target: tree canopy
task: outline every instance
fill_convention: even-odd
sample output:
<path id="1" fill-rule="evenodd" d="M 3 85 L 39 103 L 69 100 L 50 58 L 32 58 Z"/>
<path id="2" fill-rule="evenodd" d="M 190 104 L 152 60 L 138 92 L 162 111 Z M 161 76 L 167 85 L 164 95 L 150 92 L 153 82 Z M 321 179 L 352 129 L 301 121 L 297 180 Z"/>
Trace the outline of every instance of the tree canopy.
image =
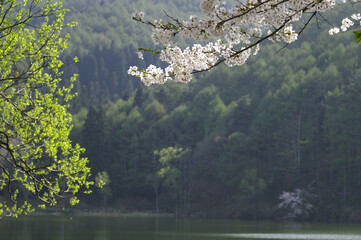
<path id="1" fill-rule="evenodd" d="M 72 118 L 68 111 L 69 101 L 75 96 L 71 92 L 76 75 L 71 78 L 67 85 L 61 78 L 63 64 L 59 56 L 67 46 L 67 40 L 70 36 L 63 36 L 65 10 L 61 0 L 2 0 L 0 6 L 0 106 L 1 110 L 0 119 L 0 215 L 17 215 L 21 213 L 27 213 L 33 210 L 31 203 L 35 199 L 28 197 L 29 193 L 41 202 L 39 206 L 43 207 L 56 205 L 61 199 L 69 199 L 71 204 L 79 202 L 74 195 L 82 191 L 89 192 L 90 183 L 88 179 L 90 170 L 87 166 L 87 159 L 80 156 L 83 150 L 79 145 L 73 144 L 69 139 Z M 74 24 L 67 24 L 68 28 Z"/>

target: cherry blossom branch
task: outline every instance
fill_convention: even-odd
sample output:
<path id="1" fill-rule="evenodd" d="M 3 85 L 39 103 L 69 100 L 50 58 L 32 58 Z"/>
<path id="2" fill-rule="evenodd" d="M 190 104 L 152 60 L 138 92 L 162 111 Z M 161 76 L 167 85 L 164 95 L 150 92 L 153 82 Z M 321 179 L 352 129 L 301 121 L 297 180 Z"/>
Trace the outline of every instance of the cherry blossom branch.
<path id="1" fill-rule="evenodd" d="M 189 82 L 194 74 L 209 71 L 224 62 L 229 67 L 243 65 L 250 56 L 258 53 L 261 43 L 268 39 L 274 42 L 285 42 L 286 46 L 297 40 L 298 35 L 301 34 L 317 13 L 325 12 L 336 6 L 336 0 L 257 0 L 235 1 L 237 5 L 226 8 L 226 1 L 214 0 L 202 0 L 200 6 L 203 13 L 206 17 L 191 16 L 189 21 L 181 21 L 171 16 L 165 11 L 166 16 L 174 23 L 155 20 L 153 23 L 145 21 L 143 12 L 132 13 L 132 18 L 137 21 L 148 24 L 153 28 L 152 38 L 154 43 L 164 45 L 163 49 L 159 51 L 149 50 L 145 48 L 140 49 L 160 55 L 160 60 L 170 64 L 164 69 L 151 65 L 147 68 L 140 70 L 135 66 L 129 67 L 128 74 L 139 77 L 146 86 L 153 84 L 162 84 L 169 80 L 180 82 Z M 198 42 L 211 41 L 205 44 L 197 43 L 190 47 L 183 49 L 177 46 L 174 38 L 177 34 L 184 38 L 191 38 Z M 300 20 L 305 13 L 312 13 L 306 22 L 297 34 L 293 29 L 292 23 Z M 344 20 L 342 29 L 351 25 L 350 21 Z M 143 58 L 142 54 L 138 53 L 139 57 Z"/>

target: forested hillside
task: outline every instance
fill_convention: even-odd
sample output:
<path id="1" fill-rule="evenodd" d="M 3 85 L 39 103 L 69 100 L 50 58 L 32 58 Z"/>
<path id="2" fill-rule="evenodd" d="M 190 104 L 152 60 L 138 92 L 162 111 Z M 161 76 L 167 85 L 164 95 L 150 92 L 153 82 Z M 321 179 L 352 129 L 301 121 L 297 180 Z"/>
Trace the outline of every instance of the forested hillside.
<path id="1" fill-rule="evenodd" d="M 164 1 L 153 0 L 151 5 L 149 0 L 137 0 L 133 1 L 117 0 L 81 0 L 75 1 L 65 0 L 65 6 L 70 10 L 67 15 L 68 22 L 73 21 L 78 23 L 77 27 L 69 29 L 71 38 L 65 62 L 71 62 L 74 56 L 78 56 L 80 60 L 78 64 L 71 64 L 67 65 L 66 73 L 79 73 L 79 80 L 77 83 L 76 90 L 81 93 L 78 102 L 81 106 L 93 104 L 99 105 L 113 99 L 117 99 L 126 92 L 132 92 L 139 86 L 139 82 L 134 78 L 130 78 L 127 72 L 128 66 L 137 64 L 142 66 L 136 54 L 137 48 L 143 46 L 153 47 L 149 37 L 151 32 L 149 28 L 139 25 L 131 19 L 131 15 L 135 10 L 144 11 L 150 16 L 154 18 L 164 17 L 165 9 L 170 14 L 180 17 L 197 10 L 199 5 L 196 1 L 182 1 L 178 0 Z M 150 56 L 146 56 L 146 63 L 158 61 L 156 57 Z"/>
<path id="2" fill-rule="evenodd" d="M 149 44 L 149 30 L 130 22 L 130 15 L 133 10 L 144 10 L 161 16 L 163 8 L 172 11 L 195 11 L 197 6 L 193 1 L 170 1 L 166 4 L 152 5 L 144 1 L 102 1 L 80 0 L 69 4 L 71 19 L 79 22 L 79 27 L 74 29 L 71 51 L 79 56 L 80 62 L 75 65 L 69 65 L 66 71 L 80 73 L 79 89 L 80 94 L 74 108 L 75 113 L 72 138 L 86 148 L 95 180 L 102 179 L 109 183 L 105 188 L 96 191 L 94 198 L 82 200 L 91 208 L 112 208 L 122 211 L 156 211 L 176 213 L 180 216 L 258 218 L 280 218 L 287 215 L 292 216 L 292 210 L 279 208 L 280 196 L 284 191 L 296 193 L 299 188 L 307 206 L 302 206 L 302 213 L 292 217 L 329 221 L 361 221 L 361 74 L 360 61 L 361 47 L 354 42 L 352 34 L 342 34 L 336 37 L 327 35 L 328 28 L 318 31 L 315 26 L 306 32 L 302 40 L 285 48 L 276 54 L 282 45 L 269 45 L 242 67 L 232 69 L 221 67 L 211 73 L 198 75 L 196 80 L 187 85 L 171 83 L 160 86 L 144 87 L 126 74 L 128 66 L 136 63 L 136 47 Z M 149 56 L 148 62 L 157 60 Z"/>

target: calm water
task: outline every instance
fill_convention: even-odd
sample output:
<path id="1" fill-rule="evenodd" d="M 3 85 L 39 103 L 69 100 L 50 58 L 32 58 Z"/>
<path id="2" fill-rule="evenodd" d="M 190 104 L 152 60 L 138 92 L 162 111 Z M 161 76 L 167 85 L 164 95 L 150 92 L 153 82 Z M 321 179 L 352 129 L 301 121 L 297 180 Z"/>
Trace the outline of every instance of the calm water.
<path id="1" fill-rule="evenodd" d="M 0 240 L 93 240 L 206 240 L 214 240 L 281 239 L 337 240 L 361 240 L 361 225 L 314 224 L 296 223 L 281 223 L 251 222 L 227 220 L 178 220 L 171 218 L 159 218 L 157 221 L 155 218 L 117 217 L 43 217 L 28 217 L 17 219 L 0 219 Z"/>

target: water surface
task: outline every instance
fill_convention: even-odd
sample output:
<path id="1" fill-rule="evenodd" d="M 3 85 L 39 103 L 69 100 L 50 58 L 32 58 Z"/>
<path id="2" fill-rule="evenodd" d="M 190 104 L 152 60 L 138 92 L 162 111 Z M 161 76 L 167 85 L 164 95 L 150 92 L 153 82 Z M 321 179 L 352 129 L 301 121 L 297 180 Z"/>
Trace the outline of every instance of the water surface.
<path id="1" fill-rule="evenodd" d="M 4 239 L 19 240 L 207 240 L 252 240 L 256 239 L 261 240 L 271 239 L 286 240 L 361 240 L 361 225 L 331 224 L 291 223 L 253 222 L 230 220 L 216 220 L 194 219 L 186 220 L 170 218 L 158 218 L 116 217 L 85 217 L 33 216 L 31 217 L 23 217 L 18 219 L 6 218 L 0 219 L 0 240 Z"/>

